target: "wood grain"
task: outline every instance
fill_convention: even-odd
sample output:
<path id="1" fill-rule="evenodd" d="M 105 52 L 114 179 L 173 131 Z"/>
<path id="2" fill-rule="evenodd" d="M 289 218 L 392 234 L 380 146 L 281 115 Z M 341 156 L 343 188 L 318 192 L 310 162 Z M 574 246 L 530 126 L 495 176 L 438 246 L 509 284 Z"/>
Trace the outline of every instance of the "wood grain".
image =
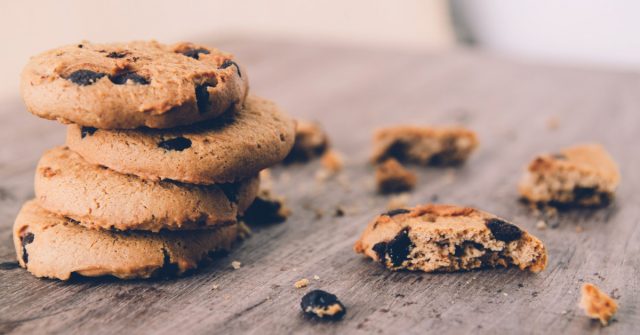
<path id="1" fill-rule="evenodd" d="M 275 191 L 287 197 L 293 214 L 286 223 L 254 228 L 254 235 L 229 254 L 193 275 L 182 279 L 126 282 L 110 279 L 76 280 L 68 283 L 35 278 L 15 266 L 10 227 L 22 202 L 33 196 L 33 169 L 43 150 L 63 142 L 64 127 L 53 122 L 40 120 L 26 113 L 19 99 L 5 102 L 0 113 L 0 264 L 0 333 L 148 333 L 159 334 L 190 333 L 308 334 L 312 333 L 477 334 L 516 333 L 538 334 L 635 333 L 640 326 L 640 194 L 640 139 L 640 74 L 516 63 L 488 55 L 464 51 L 441 54 L 417 54 L 387 50 L 353 49 L 268 41 L 238 40 L 219 43 L 221 48 L 235 52 L 248 68 L 254 93 L 276 100 L 295 117 L 319 120 L 329 131 L 334 147 L 348 157 L 346 169 L 340 178 L 321 183 L 314 179 L 319 163 L 274 168 Z M 479 132 L 482 146 L 466 165 L 457 169 L 417 169 L 420 185 L 411 195 L 410 204 L 432 201 L 469 205 L 512 219 L 544 241 L 549 251 L 549 267 L 538 275 L 503 269 L 446 274 L 392 273 L 352 252 L 352 245 L 369 220 L 385 208 L 389 198 L 374 194 L 373 169 L 367 164 L 373 128 L 398 123 L 427 124 L 464 124 Z M 517 200 L 516 185 L 523 168 L 534 154 L 587 140 L 603 143 L 621 165 L 622 181 L 616 202 L 607 209 L 563 212 L 548 230 L 535 230 L 536 217 Z M 587 280 L 618 296 L 620 308 L 615 321 L 606 329 L 587 319 L 577 307 L 580 285 Z M 317 287 L 337 294 L 348 309 L 345 319 L 335 323 L 312 322 L 301 317 L 299 302 L 304 293 Z M 312 281 L 307 289 L 294 289 L 293 282 L 306 277 Z M 347 215 L 337 218 L 332 215 L 338 205 L 347 209 Z M 229 265 L 234 259 L 243 263 L 236 271 Z M 558 121 L 558 129 L 548 127 L 550 118 Z"/>

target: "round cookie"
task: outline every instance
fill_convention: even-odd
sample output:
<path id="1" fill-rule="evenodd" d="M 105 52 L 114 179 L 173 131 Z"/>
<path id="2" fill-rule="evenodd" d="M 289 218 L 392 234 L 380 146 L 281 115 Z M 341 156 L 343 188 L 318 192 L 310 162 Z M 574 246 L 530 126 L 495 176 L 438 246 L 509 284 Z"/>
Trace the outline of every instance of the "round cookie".
<path id="1" fill-rule="evenodd" d="M 77 154 L 65 147 L 57 147 L 46 152 L 39 161 L 35 177 L 35 191 L 36 197 L 43 208 L 54 213 L 69 217 L 90 228 L 158 231 L 163 228 L 171 230 L 184 229 L 199 229 L 210 226 L 222 225 L 235 222 L 237 217 L 250 205 L 258 192 L 259 180 L 257 176 L 232 184 L 190 185 L 169 181 L 152 181 L 144 180 L 132 175 L 121 174 L 104 167 L 88 163 Z"/>
<path id="2" fill-rule="evenodd" d="M 280 162 L 292 148 L 295 137 L 295 122 L 283 113 L 273 102 L 251 95 L 247 100 L 245 109 L 237 112 L 226 114 L 219 118 L 194 125 L 166 130 L 143 129 L 131 130 L 99 130 L 73 125 L 68 126 L 66 144 L 89 162 L 106 166 L 118 172 L 132 174 L 151 180 L 169 179 L 192 184 L 208 184 L 230 182 L 256 175 L 261 170 Z"/>
<path id="3" fill-rule="evenodd" d="M 23 70 L 21 81 L 21 93 L 28 110 L 35 115 L 48 119 L 106 129 L 129 129 L 145 126 L 153 128 L 168 128 L 192 123 L 216 117 L 235 106 L 242 107 L 248 90 L 247 74 L 234 60 L 233 56 L 216 49 L 190 43 L 167 45 L 152 41 L 137 41 L 128 43 L 105 44 L 81 43 L 47 51 L 32 58 Z"/>
<path id="4" fill-rule="evenodd" d="M 24 204 L 15 221 L 13 233 L 14 244 L 19 264 L 37 277 L 46 277 L 67 280 L 74 273 L 84 276 L 93 277 L 109 275 L 125 279 L 184 274 L 187 270 L 194 269 L 213 252 L 230 249 L 237 236 L 237 223 L 232 223 L 212 229 L 193 231 L 163 231 L 159 233 L 153 233 L 137 231 L 121 232 L 88 229 L 65 217 L 48 212 L 39 206 L 34 199 Z"/>

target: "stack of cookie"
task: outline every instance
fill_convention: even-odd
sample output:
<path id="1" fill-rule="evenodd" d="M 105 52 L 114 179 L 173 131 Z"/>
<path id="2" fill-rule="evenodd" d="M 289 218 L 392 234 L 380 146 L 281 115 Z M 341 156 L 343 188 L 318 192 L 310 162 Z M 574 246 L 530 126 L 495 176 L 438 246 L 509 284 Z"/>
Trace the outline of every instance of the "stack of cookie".
<path id="1" fill-rule="evenodd" d="M 67 279 L 73 274 L 88 276 L 112 275 L 121 278 L 144 278 L 160 275 L 178 275 L 195 268 L 213 252 L 229 249 L 239 233 L 237 219 L 251 204 L 259 189 L 259 171 L 281 161 L 292 148 L 296 124 L 268 100 L 248 95 L 247 73 L 234 61 L 233 56 L 215 49 L 189 43 L 166 45 L 155 42 L 134 42 L 126 44 L 78 44 L 49 51 L 32 58 L 23 73 L 21 90 L 28 110 L 38 116 L 68 124 L 66 146 L 53 148 L 43 155 L 38 165 L 35 178 L 35 199 L 27 202 L 19 213 L 14 226 L 14 241 L 19 263 L 36 276 Z"/>

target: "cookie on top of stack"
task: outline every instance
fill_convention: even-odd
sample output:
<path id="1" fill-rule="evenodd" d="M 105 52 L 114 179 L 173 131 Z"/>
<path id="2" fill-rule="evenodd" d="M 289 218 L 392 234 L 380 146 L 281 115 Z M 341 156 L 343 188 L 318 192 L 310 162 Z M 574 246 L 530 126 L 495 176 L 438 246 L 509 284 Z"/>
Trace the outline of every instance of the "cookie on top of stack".
<path id="1" fill-rule="evenodd" d="M 238 234 L 238 217 L 251 205 L 259 189 L 259 171 L 282 161 L 293 147 L 296 124 L 272 102 L 262 98 L 248 95 L 247 75 L 230 54 L 209 47 L 188 43 L 165 45 L 151 40 L 120 44 L 94 44 L 85 42 L 48 51 L 32 58 L 23 71 L 21 89 L 27 109 L 35 115 L 68 124 L 66 144 L 46 151 L 37 166 L 35 180 L 35 198 L 24 204 L 14 223 L 14 242 L 19 264 L 36 276 L 67 280 L 73 274 L 88 276 L 110 275 L 125 279 L 181 274 L 196 267 L 214 252 L 230 249 Z"/>

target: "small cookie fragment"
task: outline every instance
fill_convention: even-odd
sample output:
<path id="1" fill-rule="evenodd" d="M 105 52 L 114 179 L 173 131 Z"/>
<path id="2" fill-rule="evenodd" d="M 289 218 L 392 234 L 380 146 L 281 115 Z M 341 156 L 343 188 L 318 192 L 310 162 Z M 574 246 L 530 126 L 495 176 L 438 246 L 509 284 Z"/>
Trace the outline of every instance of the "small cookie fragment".
<path id="1" fill-rule="evenodd" d="M 295 288 L 303 288 L 308 286 L 309 285 L 309 281 L 306 277 L 295 282 L 294 285 Z"/>
<path id="2" fill-rule="evenodd" d="M 327 135 L 318 123 L 298 120 L 295 136 L 295 142 L 292 149 L 288 155 L 284 160 L 285 163 L 303 162 L 307 162 L 314 158 L 318 157 L 325 153 L 329 147 L 329 140 Z"/>
<path id="3" fill-rule="evenodd" d="M 461 127 L 427 127 L 405 126 L 397 126 L 380 129 L 374 134 L 374 151 L 372 157 L 373 163 L 379 163 L 392 158 L 404 163 L 413 163 L 421 165 L 435 165 L 439 166 L 456 165 L 463 163 L 478 146 L 478 140 L 474 131 Z"/>
<path id="4" fill-rule="evenodd" d="M 388 159 L 376 167 L 376 181 L 378 192 L 384 194 L 405 192 L 411 190 L 415 187 L 417 180 L 417 176 L 412 172 L 406 169 L 395 159 Z"/>
<path id="5" fill-rule="evenodd" d="M 322 156 L 321 159 L 321 163 L 324 169 L 328 172 L 333 174 L 337 173 L 341 171 L 343 167 L 343 159 L 341 155 L 336 151 L 332 149 L 328 149 Z"/>
<path id="6" fill-rule="evenodd" d="M 261 190 L 249 208 L 245 212 L 242 218 L 242 220 L 250 224 L 267 224 L 284 222 L 291 213 L 290 209 L 285 206 L 284 198 L 275 196 L 268 190 Z"/>
<path id="7" fill-rule="evenodd" d="M 305 315 L 316 319 L 331 320 L 339 320 L 346 314 L 346 307 L 339 301 L 335 295 L 322 290 L 314 290 L 304 295 L 301 301 L 301 308 Z"/>
<path id="8" fill-rule="evenodd" d="M 544 269 L 547 263 L 546 249 L 540 240 L 514 225 L 494 215 L 471 208 L 438 204 L 427 204 L 408 209 L 402 208 L 389 211 L 378 216 L 371 222 L 355 245 L 354 250 L 358 253 L 362 253 L 392 270 L 402 269 L 429 272 L 446 272 L 484 268 L 516 266 L 523 270 L 538 272 Z"/>
<path id="9" fill-rule="evenodd" d="M 544 154 L 537 157 L 530 163 L 524 176 L 519 185 L 519 192 L 525 201 L 536 204 L 546 204 L 556 206 L 574 206 L 595 207 L 608 205 L 614 197 L 614 193 L 620 181 L 620 176 L 617 165 L 603 147 L 597 144 L 588 144 L 571 147 L 563 150 L 557 154 Z"/>
<path id="10" fill-rule="evenodd" d="M 236 270 L 240 269 L 242 265 L 242 263 L 238 261 L 235 261 L 235 260 L 231 262 L 231 267 Z"/>
<path id="11" fill-rule="evenodd" d="M 586 315 L 593 319 L 599 319 L 602 325 L 606 326 L 616 312 L 618 307 L 617 302 L 612 298 L 603 292 L 596 286 L 590 283 L 585 283 L 582 287 L 581 299 L 579 305 L 584 310 Z"/>

